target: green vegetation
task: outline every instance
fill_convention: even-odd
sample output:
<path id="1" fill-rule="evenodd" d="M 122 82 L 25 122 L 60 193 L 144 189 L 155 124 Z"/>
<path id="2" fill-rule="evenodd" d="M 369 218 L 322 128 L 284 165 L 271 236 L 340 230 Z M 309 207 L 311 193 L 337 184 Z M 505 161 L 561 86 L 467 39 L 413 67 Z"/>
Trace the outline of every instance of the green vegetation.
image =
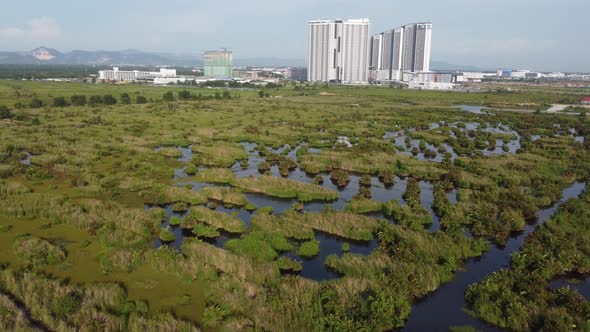
<path id="1" fill-rule="evenodd" d="M 282 178 L 268 176 L 256 177 L 251 176 L 243 178 L 237 180 L 236 186 L 247 192 L 259 193 L 282 198 L 295 198 L 301 202 L 305 202 L 315 200 L 334 200 L 338 198 L 337 192 L 325 188 L 318 185 L 304 183 Z"/>
<path id="2" fill-rule="evenodd" d="M 344 211 L 362 214 L 367 213 L 374 212 L 378 212 L 383 209 L 383 205 L 381 202 L 375 201 L 361 196 L 357 196 L 345 205 Z"/>
<path id="3" fill-rule="evenodd" d="M 199 238 L 215 238 L 219 236 L 220 234 L 215 227 L 209 226 L 204 225 L 199 223 L 194 226 L 193 230 L 193 234 Z"/>
<path id="4" fill-rule="evenodd" d="M 348 184 L 350 180 L 350 177 L 347 171 L 341 169 L 337 169 L 337 170 L 332 171 L 330 175 L 331 180 L 340 187 L 344 187 Z"/>
<path id="5" fill-rule="evenodd" d="M 294 272 L 298 272 L 302 270 L 302 265 L 299 261 L 295 261 L 285 256 L 281 256 L 277 261 L 278 266 L 281 271 Z"/>
<path id="6" fill-rule="evenodd" d="M 532 233 L 525 243 L 521 251 L 513 254 L 510 269 L 496 272 L 486 279 L 476 284 L 470 286 L 465 296 L 467 306 L 473 315 L 502 328 L 509 328 L 516 331 L 547 330 L 557 331 L 570 330 L 587 330 L 590 326 L 587 318 L 590 313 L 590 307 L 586 299 L 576 291 L 565 288 L 553 289 L 549 287 L 550 281 L 557 277 L 571 275 L 587 275 L 590 271 L 590 193 L 586 190 L 582 198 L 570 200 L 561 207 L 556 215 Z"/>
<path id="7" fill-rule="evenodd" d="M 175 236 L 173 232 L 171 231 L 169 227 L 165 228 L 161 228 L 159 235 L 160 240 L 161 240 L 164 242 L 171 242 L 175 240 Z"/>
<path id="8" fill-rule="evenodd" d="M 233 233 L 243 233 L 245 230 L 245 226 L 243 222 L 239 219 L 237 217 L 225 214 L 225 213 L 214 211 L 202 206 L 190 207 L 189 214 L 185 218 L 196 221 L 197 222 L 201 222 L 214 227 L 218 229 L 222 229 L 228 232 Z"/>
<path id="9" fill-rule="evenodd" d="M 36 237 L 25 237 L 15 241 L 14 248 L 15 254 L 21 257 L 34 265 L 38 265 L 57 264 L 62 262 L 65 260 L 66 254 L 64 250 L 58 246 L 54 245 L 47 241 Z"/>
<path id="10" fill-rule="evenodd" d="M 319 243 L 319 241 L 315 240 L 311 240 L 313 241 L 307 241 L 302 243 L 297 250 L 297 255 L 304 258 L 310 258 L 318 255 L 320 250 Z"/>
<path id="11" fill-rule="evenodd" d="M 170 225 L 175 226 L 179 225 L 183 223 L 183 218 L 181 218 L 177 216 L 172 216 L 170 219 Z"/>
<path id="12" fill-rule="evenodd" d="M 580 89 L 554 91 L 539 87 L 532 90 L 461 93 L 366 87 L 291 84 L 262 91 L 278 98 L 258 98 L 258 90 L 230 90 L 188 87 L 184 90 L 135 84 L 124 85 L 15 81 L 1 81 L 0 86 L 1 113 L 0 134 L 0 266 L 0 330 L 26 330 L 38 322 L 48 330 L 259 330 L 263 331 L 388 330 L 402 327 L 414 304 L 452 279 L 466 260 L 483 254 L 489 240 L 502 245 L 540 210 L 560 198 L 561 191 L 573 182 L 589 179 L 590 123 L 582 116 L 494 111 L 494 115 L 460 112 L 455 105 L 484 105 L 500 109 L 541 107 L 547 103 L 579 101 Z M 511 270 L 498 272 L 469 289 L 466 302 L 471 313 L 494 324 L 518 330 L 549 330 L 586 329 L 587 301 L 572 291 L 549 289 L 549 280 L 572 273 L 587 274 L 587 197 L 563 206 L 558 216 L 530 236 L 521 254 L 514 254 Z M 351 173 L 360 177 L 360 190 L 343 212 L 327 209 L 318 213 L 288 210 L 278 215 L 265 207 L 252 214 L 249 227 L 235 215 L 209 209 L 205 206 L 254 207 L 243 194 L 288 199 L 287 206 L 314 200 L 328 202 L 339 199 L 339 193 L 321 184 L 330 173 L 341 186 L 349 182 Z M 295 274 L 304 266 L 282 254 L 317 249 L 314 232 L 322 232 L 346 242 L 379 240 L 376 250 L 365 256 L 352 253 L 347 245 L 323 262 L 342 277 L 321 283 Z M 239 178 L 230 168 L 243 168 L 248 158 L 242 143 L 256 143 L 264 174 L 274 164 L 284 176 L 298 164 L 315 184 L 266 175 Z M 190 210 L 179 224 L 197 237 L 183 237 L 182 253 L 165 245 L 153 249 L 157 239 L 174 240 L 172 231 L 162 227 L 166 212 L 156 206 Z M 376 176 L 389 191 L 398 176 L 409 181 L 404 205 L 388 197 L 371 197 L 369 185 Z M 433 209 L 441 219 L 441 230 L 431 233 L 423 228 L 433 217 L 420 205 L 420 180 L 435 185 Z M 493 132 L 500 124 L 517 132 L 521 146 L 517 153 L 485 156 L 482 150 L 495 147 L 495 140 L 510 141 L 515 134 Z M 438 153 L 452 147 L 458 158 L 444 157 L 441 163 L 410 156 L 414 138 L 421 153 Z M 222 230 L 238 234 L 222 248 L 200 240 L 217 238 Z M 403 148 L 384 138 L 387 132 L 404 132 Z M 192 148 L 194 159 L 189 163 L 179 161 L 179 146 Z M 333 145 L 339 136 L 348 136 L 354 144 L 351 148 Z M 384 211 L 392 220 L 378 220 L 360 213 Z M 445 193 L 456 189 L 458 201 L 452 205 Z M 578 144 L 569 134 L 570 128 L 585 141 Z M 288 145 L 284 152 L 271 154 L 266 148 L 278 149 Z M 286 156 L 301 144 L 294 160 Z M 221 184 L 229 187 L 203 187 L 202 183 Z M 464 236 L 467 227 L 475 238 Z M 186 178 L 178 171 L 185 167 Z"/>
<path id="13" fill-rule="evenodd" d="M 224 167 L 228 168 L 237 162 L 242 159 L 247 159 L 247 155 L 240 144 L 232 144 L 221 142 L 216 142 L 209 145 L 200 144 L 194 145 L 192 149 L 194 154 L 193 159 L 193 163 L 199 165 L 217 167 Z"/>
<path id="14" fill-rule="evenodd" d="M 182 152 L 179 149 L 170 147 L 164 147 L 159 150 L 159 153 L 166 157 L 173 158 L 178 158 L 182 156 Z"/>
<path id="15" fill-rule="evenodd" d="M 206 187 L 201 190 L 201 193 L 209 199 L 233 206 L 243 207 L 247 206 L 251 204 L 241 192 L 237 190 L 229 188 L 215 187 Z"/>

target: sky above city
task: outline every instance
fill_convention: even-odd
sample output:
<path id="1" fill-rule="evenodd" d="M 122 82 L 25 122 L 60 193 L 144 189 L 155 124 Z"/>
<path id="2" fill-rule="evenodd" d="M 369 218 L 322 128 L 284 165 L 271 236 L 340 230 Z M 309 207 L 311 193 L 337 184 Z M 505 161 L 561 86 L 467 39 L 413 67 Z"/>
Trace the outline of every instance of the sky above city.
<path id="1" fill-rule="evenodd" d="M 312 19 L 367 18 L 371 19 L 371 33 L 376 33 L 411 22 L 430 21 L 433 25 L 432 60 L 454 64 L 475 66 L 487 69 L 508 68 L 553 71 L 590 71 L 590 25 L 588 19 L 590 8 L 589 0 L 387 0 L 165 0 L 112 0 L 90 1 L 56 0 L 5 0 L 0 11 L 0 51 L 27 51 L 39 46 L 53 47 L 61 51 L 81 50 L 122 50 L 126 49 L 199 55 L 206 49 L 228 48 L 233 51 L 235 58 L 263 58 L 306 59 L 308 31 L 307 22 Z"/>

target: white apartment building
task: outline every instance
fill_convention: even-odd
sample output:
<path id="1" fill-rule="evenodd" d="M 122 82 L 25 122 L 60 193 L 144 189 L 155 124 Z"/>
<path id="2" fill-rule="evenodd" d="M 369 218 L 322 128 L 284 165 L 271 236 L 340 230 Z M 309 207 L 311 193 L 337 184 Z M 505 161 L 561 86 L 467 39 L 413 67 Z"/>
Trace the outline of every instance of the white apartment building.
<path id="1" fill-rule="evenodd" d="M 377 34 L 371 37 L 370 42 L 370 48 L 371 52 L 370 59 L 370 79 L 376 81 L 399 80 L 404 80 L 404 72 L 428 72 L 430 69 L 430 60 L 432 36 L 432 23 L 414 23 L 409 24 Z"/>
<path id="2" fill-rule="evenodd" d="M 353 20 L 315 20 L 309 22 L 308 67 L 307 79 L 311 82 L 333 82 L 353 84 L 368 82 L 369 62 L 369 37 L 370 23 L 368 19 L 355 19 Z"/>
<path id="3" fill-rule="evenodd" d="M 160 68 L 159 72 L 137 71 L 139 70 L 127 71 L 122 71 L 117 67 L 113 67 L 113 70 L 103 70 L 99 71 L 99 79 L 103 80 L 114 81 L 132 81 L 149 79 L 162 78 L 173 78 L 177 77 L 176 73 L 176 69 Z"/>

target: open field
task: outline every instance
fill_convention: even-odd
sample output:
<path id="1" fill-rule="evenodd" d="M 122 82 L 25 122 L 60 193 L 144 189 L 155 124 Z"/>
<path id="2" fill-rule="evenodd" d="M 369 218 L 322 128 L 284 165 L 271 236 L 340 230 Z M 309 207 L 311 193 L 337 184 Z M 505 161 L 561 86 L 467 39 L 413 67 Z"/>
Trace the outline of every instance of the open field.
<path id="1" fill-rule="evenodd" d="M 159 330 L 388 330 L 414 324 L 412 314 L 419 304 L 429 303 L 440 287 L 453 287 L 457 271 L 479 264 L 473 258 L 492 255 L 512 269 L 480 275 L 459 306 L 439 307 L 439 318 L 442 329 L 473 323 L 466 317 L 457 322 L 443 320 L 468 308 L 471 314 L 490 324 L 519 331 L 575 324 L 580 329 L 587 328 L 588 301 L 575 291 L 553 291 L 548 284 L 557 277 L 574 273 L 587 277 L 590 254 L 586 247 L 588 194 L 577 193 L 570 202 L 560 201 L 566 188 L 584 188 L 590 174 L 590 123 L 586 116 L 495 111 L 475 113 L 460 110 L 459 104 L 504 109 L 543 109 L 547 104 L 576 103 L 580 95 L 539 91 L 472 93 L 413 91 L 379 87 L 293 85 L 266 90 L 272 97 L 262 98 L 253 90 L 223 90 L 202 88 L 0 81 L 0 103 L 11 111 L 0 123 L 0 311 L 5 330 L 38 326 L 42 330 L 140 330 L 147 325 Z M 511 244 L 530 235 L 522 250 L 510 260 Z M 555 213 L 554 218 L 532 233 L 534 223 Z M 538 302 L 523 284 L 537 284 Z M 186 89 L 191 97 L 178 100 L 178 92 Z M 89 105 L 91 96 L 102 96 L 102 102 Z M 510 302 L 515 312 L 499 312 Z M 457 287 L 456 295 L 463 299 L 466 289 Z M 353 146 L 335 143 L 344 136 Z M 505 288 L 520 289 L 528 293 L 500 291 Z M 165 101 L 163 95 L 171 91 L 174 99 Z M 130 95 L 130 103 L 123 103 L 122 93 Z M 118 100 L 105 104 L 107 94 Z M 335 96 L 319 96 L 323 90 Z M 559 201 L 559 213 L 552 210 Z"/>

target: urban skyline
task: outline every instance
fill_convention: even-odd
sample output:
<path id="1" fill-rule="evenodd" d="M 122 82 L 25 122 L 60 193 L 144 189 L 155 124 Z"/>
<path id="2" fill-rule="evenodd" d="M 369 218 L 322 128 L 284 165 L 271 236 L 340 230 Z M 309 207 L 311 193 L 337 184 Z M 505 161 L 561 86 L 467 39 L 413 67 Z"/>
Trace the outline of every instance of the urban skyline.
<path id="1" fill-rule="evenodd" d="M 121 2 L 112 0 L 102 1 L 100 5 L 90 2 L 75 2 L 27 0 L 5 3 L 0 16 L 0 43 L 2 51 L 29 51 L 41 45 L 66 51 L 77 49 L 92 50 L 116 50 L 135 49 L 153 52 L 197 54 L 213 48 L 230 47 L 239 58 L 274 57 L 286 59 L 306 59 L 307 34 L 300 34 L 310 19 L 328 17 L 342 18 L 357 17 L 372 17 L 374 31 L 383 31 L 391 27 L 387 22 L 394 20 L 400 24 L 426 19 L 436 25 L 436 39 L 433 43 L 432 60 L 487 69 L 508 68 L 522 68 L 545 71 L 590 72 L 590 45 L 580 41 L 579 35 L 571 31 L 585 31 L 590 2 L 583 0 L 567 0 L 567 7 L 548 0 L 536 0 L 480 2 L 458 0 L 451 3 L 427 0 L 418 3 L 369 0 L 362 3 L 348 0 L 305 0 L 293 3 L 256 0 L 246 3 L 235 1 L 196 3 L 184 0 L 169 0 L 162 11 L 162 3 L 154 0 Z M 67 15 L 72 11 L 94 15 Z M 289 40 L 278 47 L 275 40 Z M 124 19 L 112 13 L 124 13 Z"/>
<path id="2" fill-rule="evenodd" d="M 308 56 L 308 82 L 335 82 L 348 84 L 365 83 L 372 81 L 404 81 L 404 73 L 428 72 L 430 68 L 430 58 L 432 38 L 432 24 L 428 22 L 411 23 L 370 36 L 370 21 L 367 17 L 362 19 L 337 20 L 310 20 L 309 25 Z"/>

